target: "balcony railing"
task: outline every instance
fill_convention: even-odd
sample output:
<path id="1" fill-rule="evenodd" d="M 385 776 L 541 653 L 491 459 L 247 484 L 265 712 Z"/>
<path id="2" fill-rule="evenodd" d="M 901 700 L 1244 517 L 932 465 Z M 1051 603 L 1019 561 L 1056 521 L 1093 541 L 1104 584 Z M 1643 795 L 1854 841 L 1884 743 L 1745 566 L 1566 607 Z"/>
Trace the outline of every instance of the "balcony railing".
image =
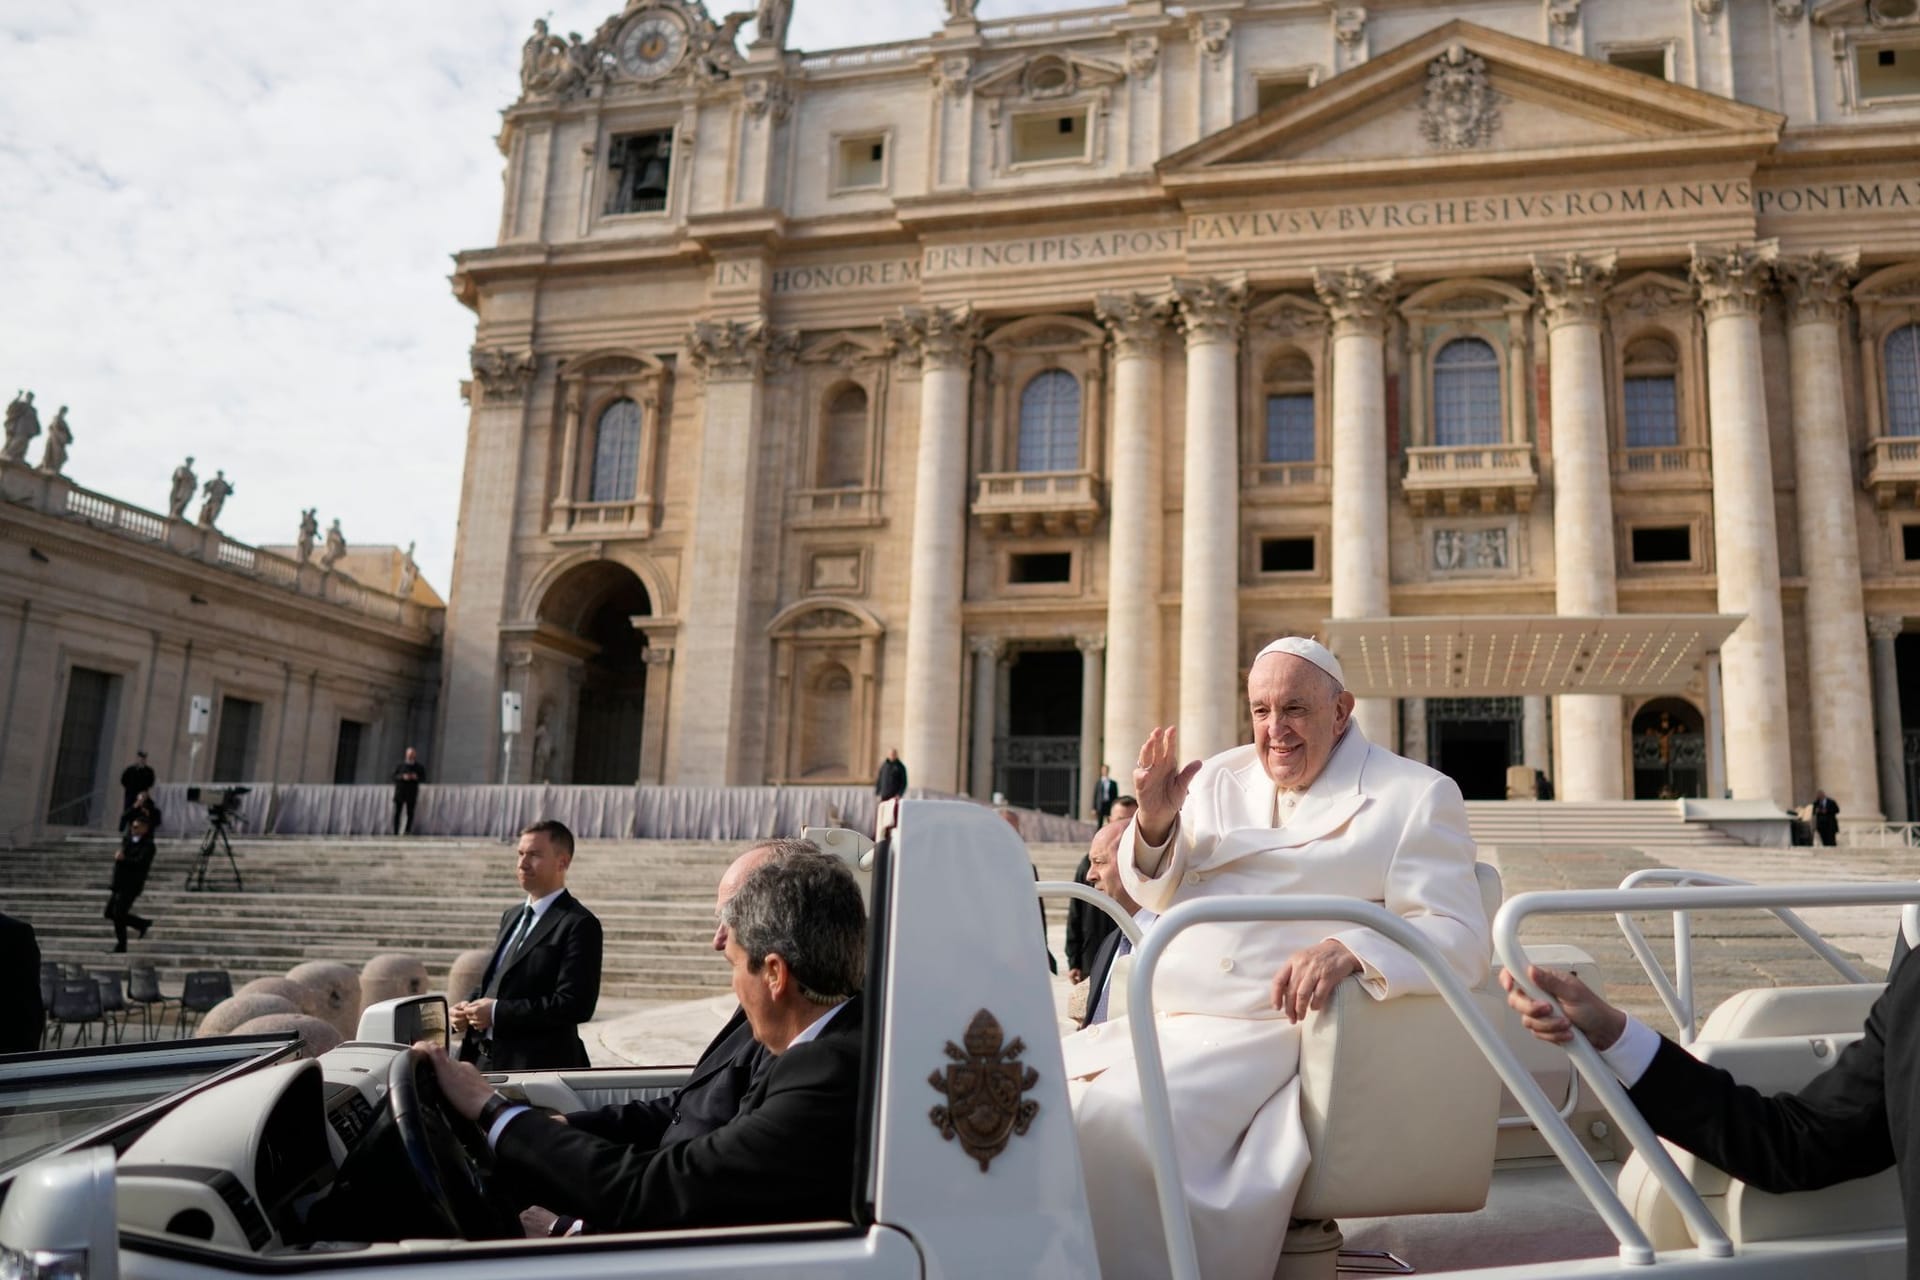
<path id="1" fill-rule="evenodd" d="M 1254 502 L 1316 502 L 1324 500 L 1331 473 L 1330 466 L 1313 462 L 1261 462 L 1242 468 L 1242 488 L 1248 500 Z"/>
<path id="2" fill-rule="evenodd" d="M 1901 498 L 1914 502 L 1920 495 L 1920 437 L 1881 437 L 1873 440 L 1865 450 L 1865 486 L 1874 495 L 1877 505 L 1883 509 L 1891 507 Z"/>
<path id="3" fill-rule="evenodd" d="M 1697 476 L 1710 472 L 1711 462 L 1710 450 L 1704 446 L 1655 446 L 1624 448 L 1616 454 L 1615 468 L 1622 474 L 1639 476 L 1654 475 L 1682 475 Z"/>
<path id="4" fill-rule="evenodd" d="M 1538 482 L 1531 443 L 1409 448 L 1403 488 L 1414 511 L 1456 513 L 1463 509 L 1528 511 Z"/>
<path id="5" fill-rule="evenodd" d="M 652 502 L 647 496 L 634 499 L 606 502 L 580 502 L 556 505 L 551 522 L 551 532 L 556 535 L 598 539 L 609 537 L 648 537 L 652 530 Z"/>
<path id="6" fill-rule="evenodd" d="M 1104 509 L 1093 474 L 1087 471 L 987 473 L 980 475 L 978 494 L 971 510 L 986 532 L 1004 532 L 1018 537 L 1038 534 L 1091 533 Z"/>
<path id="7" fill-rule="evenodd" d="M 873 526 L 883 523 L 878 488 L 837 487 L 794 490 L 790 493 L 788 510 L 791 523 L 798 527 L 850 527 Z"/>

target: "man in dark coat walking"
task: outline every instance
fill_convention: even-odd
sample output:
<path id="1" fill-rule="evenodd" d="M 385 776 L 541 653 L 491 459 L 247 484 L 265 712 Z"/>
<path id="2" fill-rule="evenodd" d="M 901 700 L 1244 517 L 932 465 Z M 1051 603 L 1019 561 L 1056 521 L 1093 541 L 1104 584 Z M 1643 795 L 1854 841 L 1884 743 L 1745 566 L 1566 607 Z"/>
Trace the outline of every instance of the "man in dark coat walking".
<path id="1" fill-rule="evenodd" d="M 127 951 L 127 931 L 131 926 L 144 939 L 153 922 L 149 919 L 133 913 L 133 907 L 144 888 L 156 851 L 151 825 L 144 811 L 135 810 L 131 816 L 119 850 L 115 854 L 110 894 L 104 915 L 113 922 L 117 941 L 113 951 L 120 954 Z"/>
<path id="2" fill-rule="evenodd" d="M 1821 846 L 1834 847 L 1837 840 L 1839 805 L 1822 790 L 1817 790 L 1811 805 L 1811 817 L 1817 841 Z"/>
<path id="3" fill-rule="evenodd" d="M 123 789 L 123 809 L 131 809 L 142 792 L 150 791 L 156 780 L 156 774 L 148 764 L 147 753 L 143 750 L 136 752 L 136 760 L 121 772 L 120 783 Z"/>
<path id="4" fill-rule="evenodd" d="M 414 832 L 415 810 L 420 787 L 426 779 L 426 772 L 415 748 L 409 747 L 401 764 L 393 772 L 393 834 L 401 834 L 402 810 L 405 814 L 405 832 L 410 835 Z"/>

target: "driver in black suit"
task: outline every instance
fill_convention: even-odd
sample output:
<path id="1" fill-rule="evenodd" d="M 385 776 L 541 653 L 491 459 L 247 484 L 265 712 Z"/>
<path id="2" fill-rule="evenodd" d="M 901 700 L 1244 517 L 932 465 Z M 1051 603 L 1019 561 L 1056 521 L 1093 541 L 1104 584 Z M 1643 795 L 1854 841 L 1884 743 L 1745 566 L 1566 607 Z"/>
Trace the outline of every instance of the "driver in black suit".
<path id="1" fill-rule="evenodd" d="M 704 1136 L 654 1149 L 615 1142 L 551 1121 L 495 1093 L 478 1071 L 423 1041 L 450 1106 L 485 1129 L 501 1175 L 523 1198 L 586 1220 L 604 1231 L 845 1219 L 851 1211 L 862 1037 L 865 913 L 858 885 L 844 863 L 827 853 L 778 849 L 743 882 L 721 913 L 734 988 L 754 1037 L 775 1057 L 772 1067 L 751 1087 L 732 1121 Z"/>

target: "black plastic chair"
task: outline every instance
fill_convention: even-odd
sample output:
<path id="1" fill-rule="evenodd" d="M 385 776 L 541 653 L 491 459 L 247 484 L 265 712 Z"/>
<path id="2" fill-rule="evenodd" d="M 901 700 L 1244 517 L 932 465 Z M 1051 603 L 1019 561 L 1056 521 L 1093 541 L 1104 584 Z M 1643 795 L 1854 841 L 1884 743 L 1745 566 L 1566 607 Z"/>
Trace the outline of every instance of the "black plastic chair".
<path id="1" fill-rule="evenodd" d="M 53 1049 L 64 1048 L 65 1028 L 71 1025 L 80 1028 L 72 1045 L 76 1047 L 87 1043 L 91 1023 L 101 1023 L 101 1043 L 105 1042 L 107 1035 L 107 1023 L 103 1009 L 99 985 L 91 977 L 79 979 L 63 979 L 56 987 L 50 1015 L 54 1036 Z"/>
<path id="2" fill-rule="evenodd" d="M 184 1038 L 192 1034 L 192 1029 L 206 1013 L 233 994 L 230 976 L 224 969 L 187 972 L 181 1002 L 179 1035 Z"/>
<path id="3" fill-rule="evenodd" d="M 150 965 L 136 965 L 130 969 L 127 996 L 131 1009 L 142 1014 L 144 1039 L 155 1039 L 153 1032 L 164 1018 L 169 1008 L 180 1004 L 180 998 L 167 995 L 161 989 L 157 967 Z"/>
<path id="4" fill-rule="evenodd" d="M 115 1042 L 124 1041 L 124 1031 L 129 1012 L 129 1006 L 125 998 L 123 975 L 115 971 L 96 971 L 90 975 L 99 987 L 104 1024 L 112 1028 Z"/>

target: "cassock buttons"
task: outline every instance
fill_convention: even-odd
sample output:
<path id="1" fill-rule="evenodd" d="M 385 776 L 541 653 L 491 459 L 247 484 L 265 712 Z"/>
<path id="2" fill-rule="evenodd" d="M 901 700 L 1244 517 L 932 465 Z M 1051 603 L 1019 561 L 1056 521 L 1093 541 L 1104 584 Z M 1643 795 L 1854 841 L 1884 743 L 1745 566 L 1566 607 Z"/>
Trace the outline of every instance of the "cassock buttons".
<path id="1" fill-rule="evenodd" d="M 1183 879 L 1183 883 L 1188 886 L 1198 885 L 1201 881 L 1201 877 L 1199 873 L 1195 872 L 1188 872 Z"/>
<path id="2" fill-rule="evenodd" d="M 1231 957 L 1221 957 L 1219 961 L 1219 967 L 1222 972 L 1231 972 L 1235 967 L 1235 963 Z"/>

